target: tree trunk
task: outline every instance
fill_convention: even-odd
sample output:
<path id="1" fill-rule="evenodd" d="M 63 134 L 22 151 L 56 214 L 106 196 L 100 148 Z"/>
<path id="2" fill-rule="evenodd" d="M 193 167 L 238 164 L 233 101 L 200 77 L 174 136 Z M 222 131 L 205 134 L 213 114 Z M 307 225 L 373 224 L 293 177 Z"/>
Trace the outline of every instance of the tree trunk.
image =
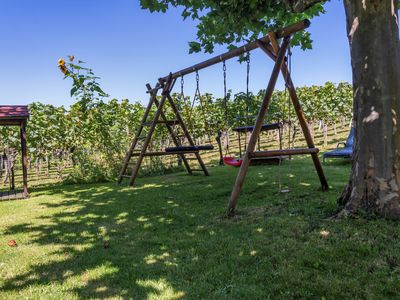
<path id="1" fill-rule="evenodd" d="M 397 0 L 344 0 L 347 22 L 347 28 L 351 54 L 353 77 L 354 101 L 354 110 L 353 120 L 355 124 L 355 142 L 351 173 L 349 182 L 338 201 L 344 207 L 342 214 L 355 213 L 360 210 L 379 215 L 392 218 L 400 218 L 400 172 L 399 167 L 400 133 L 398 124 L 400 111 L 400 75 L 398 18 L 396 4 Z"/>
<path id="2" fill-rule="evenodd" d="M 49 155 L 47 155 L 45 156 L 46 164 L 46 169 L 45 176 L 48 177 L 49 177 L 50 169 L 50 164 Z"/>

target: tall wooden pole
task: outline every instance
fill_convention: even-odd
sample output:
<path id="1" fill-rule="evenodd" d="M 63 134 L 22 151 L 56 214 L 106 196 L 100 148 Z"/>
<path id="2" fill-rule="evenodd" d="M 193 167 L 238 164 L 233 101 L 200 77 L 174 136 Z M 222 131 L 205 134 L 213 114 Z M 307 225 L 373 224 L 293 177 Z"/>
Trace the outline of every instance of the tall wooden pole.
<path id="1" fill-rule="evenodd" d="M 232 191 L 228 207 L 228 215 L 233 217 L 238 200 L 251 159 L 250 157 L 252 152 L 254 152 L 255 146 L 257 142 L 257 139 L 260 133 L 263 122 L 269 106 L 270 102 L 277 80 L 281 67 L 282 63 L 283 63 L 288 45 L 289 45 L 290 37 L 285 37 L 283 41 L 280 49 L 270 78 L 269 83 L 262 102 L 253 131 L 250 138 L 245 154 L 243 157 L 243 161 L 238 174 L 236 180 L 234 187 Z"/>

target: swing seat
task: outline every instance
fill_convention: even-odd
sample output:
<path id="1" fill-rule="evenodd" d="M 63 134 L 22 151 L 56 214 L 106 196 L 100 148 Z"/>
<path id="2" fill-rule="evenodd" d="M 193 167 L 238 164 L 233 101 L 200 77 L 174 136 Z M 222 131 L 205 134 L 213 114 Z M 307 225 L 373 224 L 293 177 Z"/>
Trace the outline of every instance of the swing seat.
<path id="1" fill-rule="evenodd" d="M 281 128 L 283 124 L 279 123 L 272 123 L 270 124 L 263 124 L 261 127 L 261 131 L 268 131 Z M 237 127 L 232 129 L 233 131 L 241 133 L 251 132 L 253 131 L 255 126 L 240 126 L 242 127 Z"/>
<path id="2" fill-rule="evenodd" d="M 235 157 L 225 156 L 224 158 L 223 156 L 223 161 L 225 165 L 230 166 L 236 167 L 240 167 L 243 161 L 242 159 L 236 159 Z"/>
<path id="3" fill-rule="evenodd" d="M 185 146 L 173 147 L 165 148 L 165 152 L 173 152 L 192 151 L 196 151 L 213 150 L 214 148 L 214 146 L 210 145 L 202 145 L 198 146 Z"/>

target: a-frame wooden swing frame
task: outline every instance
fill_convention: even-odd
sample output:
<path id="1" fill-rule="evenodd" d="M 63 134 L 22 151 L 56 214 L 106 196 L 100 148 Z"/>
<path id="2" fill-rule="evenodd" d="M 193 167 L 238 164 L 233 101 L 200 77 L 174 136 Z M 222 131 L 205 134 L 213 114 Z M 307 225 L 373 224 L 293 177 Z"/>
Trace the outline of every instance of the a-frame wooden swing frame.
<path id="1" fill-rule="evenodd" d="M 185 154 L 194 154 L 204 174 L 209 175 L 207 170 L 182 118 L 180 113 L 170 94 L 177 79 L 205 68 L 241 55 L 258 48 L 265 52 L 275 63 L 247 148 L 242 158 L 243 160 L 232 191 L 228 207 L 228 215 L 233 216 L 248 168 L 253 158 L 294 155 L 310 154 L 317 172 L 323 190 L 328 190 L 328 185 L 318 155 L 319 150 L 315 146 L 292 81 L 285 57 L 292 35 L 310 26 L 309 20 L 304 20 L 268 35 L 256 41 L 177 72 L 168 75 L 159 79 L 157 85 L 153 88 L 147 83 L 147 89 L 151 96 L 150 101 L 144 114 L 141 124 L 138 128 L 133 142 L 127 154 L 117 182 L 122 183 L 123 178 L 129 178 L 129 185 L 133 185 L 145 156 L 178 155 L 180 156 L 189 174 L 193 172 L 187 160 Z M 265 151 L 255 151 L 256 144 L 265 118 L 278 77 L 281 72 L 284 79 L 299 122 L 307 144 L 308 148 Z M 147 149 L 157 124 L 165 124 L 176 147 L 181 147 L 179 138 L 175 136 L 172 126 L 181 126 L 185 137 L 193 148 L 192 150 L 170 152 L 148 152 Z M 176 120 L 167 120 L 162 108 L 168 101 L 176 117 Z M 138 157 L 133 166 L 131 174 L 125 175 L 132 157 Z M 152 121 L 147 120 L 153 105 L 157 108 Z M 146 136 L 141 138 L 144 126 L 150 126 Z M 141 150 L 136 149 L 140 138 L 144 140 Z M 157 99 L 158 90 L 162 90 L 161 99 Z M 283 40 L 279 46 L 278 39 Z"/>

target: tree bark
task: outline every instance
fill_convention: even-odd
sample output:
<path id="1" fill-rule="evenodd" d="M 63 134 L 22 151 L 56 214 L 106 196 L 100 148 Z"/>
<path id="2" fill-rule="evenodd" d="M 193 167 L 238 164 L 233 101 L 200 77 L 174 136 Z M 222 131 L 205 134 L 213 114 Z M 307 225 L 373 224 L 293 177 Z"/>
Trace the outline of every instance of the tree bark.
<path id="1" fill-rule="evenodd" d="M 344 0 L 346 15 L 348 36 L 350 47 L 353 76 L 353 88 L 354 96 L 353 119 L 355 127 L 355 139 L 350 180 L 338 201 L 343 207 L 341 214 L 356 213 L 361 210 L 382 216 L 400 219 L 400 194 L 399 190 L 400 182 L 399 158 L 400 144 L 399 117 L 400 111 L 400 89 L 399 30 L 396 4 L 397 0 Z"/>

